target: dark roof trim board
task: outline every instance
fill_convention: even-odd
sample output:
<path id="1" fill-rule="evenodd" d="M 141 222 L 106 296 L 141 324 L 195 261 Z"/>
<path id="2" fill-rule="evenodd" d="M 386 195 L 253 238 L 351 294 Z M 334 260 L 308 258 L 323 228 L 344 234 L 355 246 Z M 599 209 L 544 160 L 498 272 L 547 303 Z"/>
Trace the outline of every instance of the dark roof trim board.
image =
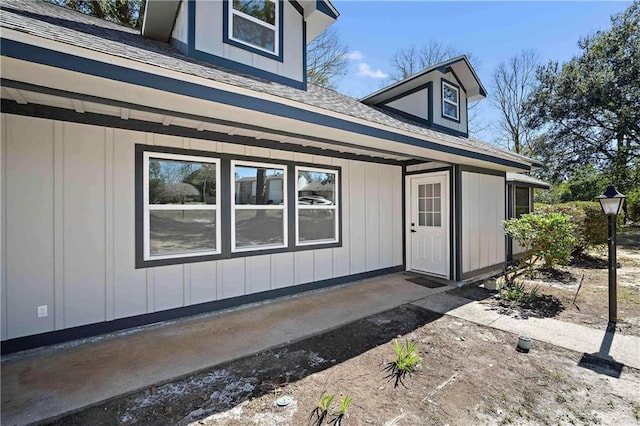
<path id="1" fill-rule="evenodd" d="M 336 19 L 339 17 L 339 13 L 331 3 L 327 0 L 317 0 L 317 10 L 334 19 Z"/>
<path id="2" fill-rule="evenodd" d="M 52 50 L 8 39 L 2 37 L 0 47 L 3 56 L 77 72 L 181 95 L 256 111 L 272 115 L 276 114 L 286 118 L 342 130 L 413 146 L 426 148 L 454 155 L 497 164 L 522 170 L 530 170 L 529 161 L 519 162 L 457 147 L 445 145 L 390 131 L 315 112 L 265 99 L 253 97 L 155 74 Z"/>

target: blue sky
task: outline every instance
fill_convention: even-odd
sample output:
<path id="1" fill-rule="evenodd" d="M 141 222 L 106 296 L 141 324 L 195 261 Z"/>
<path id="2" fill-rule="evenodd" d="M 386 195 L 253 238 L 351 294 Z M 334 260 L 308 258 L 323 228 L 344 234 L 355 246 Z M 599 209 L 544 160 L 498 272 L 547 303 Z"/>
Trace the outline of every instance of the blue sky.
<path id="1" fill-rule="evenodd" d="M 390 81 L 383 76 L 392 72 L 390 64 L 391 57 L 399 49 L 414 46 L 418 48 L 432 40 L 464 52 L 470 52 L 479 60 L 478 75 L 489 91 L 492 72 L 496 66 L 524 49 L 534 49 L 539 53 L 542 63 L 552 60 L 566 61 L 580 52 L 577 43 L 580 37 L 593 33 L 598 30 L 610 28 L 610 16 L 626 9 L 632 3 L 619 1 L 547 2 L 474 2 L 451 1 L 443 2 L 421 1 L 346 1 L 332 0 L 333 5 L 340 11 L 340 17 L 335 24 L 343 40 L 348 44 L 350 52 L 358 52 L 349 63 L 348 74 L 339 81 L 338 91 L 358 98 L 377 90 Z M 488 100 L 482 100 L 479 109 L 479 122 L 488 123 L 497 117 L 488 104 Z M 481 139 L 492 142 L 492 132 L 488 129 L 478 135 Z"/>

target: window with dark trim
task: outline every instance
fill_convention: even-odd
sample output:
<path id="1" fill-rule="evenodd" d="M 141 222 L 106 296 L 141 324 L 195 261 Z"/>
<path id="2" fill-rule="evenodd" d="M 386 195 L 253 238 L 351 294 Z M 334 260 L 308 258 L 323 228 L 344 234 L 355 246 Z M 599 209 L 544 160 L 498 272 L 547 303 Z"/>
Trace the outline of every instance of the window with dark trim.
<path id="1" fill-rule="evenodd" d="M 136 268 L 188 263 L 276 253 L 341 247 L 341 168 L 337 166 L 283 161 L 255 157 L 136 144 L 135 180 L 136 216 Z"/>
<path id="2" fill-rule="evenodd" d="M 228 20 L 228 38 L 238 42 L 249 46 L 275 55 L 279 55 L 279 33 L 282 29 L 279 26 L 279 4 L 278 0 L 230 0 Z"/>
<path id="3" fill-rule="evenodd" d="M 286 196 L 287 180 L 286 165 L 237 161 L 231 161 L 231 177 L 233 196 L 231 202 L 232 215 L 231 226 L 232 251 L 236 252 L 269 248 L 282 248 L 287 247 L 287 203 Z"/>
<path id="4" fill-rule="evenodd" d="M 522 215 L 527 214 L 531 212 L 530 203 L 530 189 L 527 187 L 515 187 L 514 206 L 514 213 L 516 218 L 520 218 Z"/>
<path id="5" fill-rule="evenodd" d="M 444 81 L 442 83 L 442 116 L 455 120 L 459 120 L 459 89 L 451 84 Z"/>
<path id="6" fill-rule="evenodd" d="M 337 171 L 312 167 L 296 167 L 297 186 L 296 191 L 297 196 L 296 211 L 296 245 L 325 244 L 338 242 L 339 236 L 338 199 L 338 192 L 339 184 Z"/>
<path id="7" fill-rule="evenodd" d="M 143 178 L 144 226 L 144 260 L 156 260 L 187 257 L 197 255 L 220 254 L 220 203 L 218 187 L 220 172 L 219 159 L 164 153 L 145 152 Z"/>

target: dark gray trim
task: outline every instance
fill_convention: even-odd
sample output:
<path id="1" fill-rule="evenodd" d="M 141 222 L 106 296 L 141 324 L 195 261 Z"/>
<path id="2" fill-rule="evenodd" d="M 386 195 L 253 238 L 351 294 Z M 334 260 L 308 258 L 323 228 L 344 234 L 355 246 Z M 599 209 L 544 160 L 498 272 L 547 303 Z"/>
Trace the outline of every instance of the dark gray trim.
<path id="1" fill-rule="evenodd" d="M 465 87 L 455 72 L 452 67 L 447 67 L 445 71 L 445 72 L 442 73 L 445 74 L 449 72 L 451 73 L 459 86 L 464 92 L 466 97 L 467 91 Z M 450 85 L 451 83 L 447 81 Z"/>
<path id="2" fill-rule="evenodd" d="M 507 202 L 507 219 L 513 218 L 514 211 L 513 206 L 514 201 L 513 192 L 514 187 L 512 185 L 506 184 Z M 513 261 L 513 239 L 509 235 L 505 234 L 506 236 L 507 248 L 506 257 L 507 261 Z"/>
<path id="3" fill-rule="evenodd" d="M 278 54 L 268 52 L 255 48 L 250 45 L 233 39 L 229 37 L 229 0 L 222 0 L 223 12 L 223 43 L 257 54 L 282 63 L 284 55 L 284 47 L 283 43 L 284 39 L 283 35 L 284 33 L 284 22 L 283 18 L 284 14 L 284 4 L 282 0 L 278 0 L 277 3 L 279 9 L 278 14 L 278 24 L 279 30 L 277 31 L 278 35 Z M 195 0 L 188 0 L 195 2 Z"/>
<path id="4" fill-rule="evenodd" d="M 30 349 L 81 339 L 161 322 L 174 320 L 195 315 L 217 311 L 248 304 L 284 297 L 370 278 L 403 271 L 402 265 L 388 268 L 299 285 L 209 302 L 145 314 L 54 331 L 6 340 L 1 343 L 1 354 L 4 355 Z"/>
<path id="5" fill-rule="evenodd" d="M 544 185 L 532 183 L 519 182 L 521 181 L 506 180 L 508 185 L 523 187 L 535 188 L 538 189 L 549 190 L 550 187 Z"/>
<path id="6" fill-rule="evenodd" d="M 317 0 L 316 5 L 317 10 L 330 17 L 334 19 L 337 19 L 339 15 L 335 13 L 334 12 L 326 3 L 324 0 Z"/>
<path id="7" fill-rule="evenodd" d="M 303 166 L 337 171 L 339 186 L 337 195 L 341 196 L 343 186 L 342 177 L 342 170 L 340 166 L 290 161 L 248 156 L 224 154 L 215 152 L 135 144 L 135 202 L 136 210 L 135 237 L 136 269 L 151 267 L 190 263 L 251 256 L 342 247 L 342 202 L 340 197 L 338 206 L 338 241 L 334 243 L 322 243 L 310 245 L 296 246 L 295 241 L 295 229 L 296 221 L 295 208 L 297 179 L 295 175 L 295 166 Z M 205 255 L 167 259 L 149 260 L 144 260 L 143 251 L 144 244 L 143 225 L 143 152 L 154 152 L 196 156 L 220 159 L 221 175 L 220 200 L 221 212 L 221 223 L 219 228 L 221 233 L 221 254 Z M 289 177 L 286 190 L 288 199 L 287 214 L 289 219 L 286 224 L 288 236 L 287 247 L 272 249 L 258 249 L 250 251 L 232 252 L 231 241 L 232 224 L 231 197 L 231 173 L 230 164 L 231 160 L 254 162 L 282 165 L 286 166 Z"/>
<path id="8" fill-rule="evenodd" d="M 468 137 L 468 134 L 445 126 L 440 125 L 436 123 L 432 123 L 430 127 L 434 130 L 454 136 L 461 137 Z"/>
<path id="9" fill-rule="evenodd" d="M 155 123 L 131 119 L 125 120 L 119 117 L 90 113 L 79 113 L 68 109 L 31 104 L 20 104 L 7 99 L 2 99 L 1 104 L 2 112 L 11 114 L 79 123 L 161 134 L 204 140 L 215 141 L 259 147 L 285 151 L 311 154 L 372 163 L 400 166 L 406 163 L 400 161 L 341 152 L 337 151 L 274 141 L 265 139 L 258 139 L 237 135 L 233 136 L 223 133 L 208 131 L 199 131 L 195 129 L 171 125 L 166 127 L 160 123 Z"/>
<path id="10" fill-rule="evenodd" d="M 446 167 L 440 167 L 432 169 L 420 170 L 412 171 L 408 171 L 404 174 L 408 176 L 414 175 L 432 173 L 432 172 L 451 171 L 452 169 L 451 165 Z"/>
<path id="11" fill-rule="evenodd" d="M 298 1 L 294 0 L 289 0 L 289 1 L 296 11 L 302 16 L 304 15 L 304 10 L 303 8 Z"/>
<path id="12" fill-rule="evenodd" d="M 455 270 L 455 265 L 460 262 L 455 256 L 455 237 L 456 233 L 454 232 L 455 224 L 455 218 L 454 214 L 455 204 L 455 199 L 454 192 L 455 190 L 454 167 L 452 166 L 448 168 L 449 172 L 449 184 L 450 192 L 449 196 L 450 204 L 449 221 L 450 224 L 449 229 L 450 233 L 449 237 L 450 241 L 450 269 L 449 274 L 450 280 L 454 280 Z"/>
<path id="13" fill-rule="evenodd" d="M 501 262 L 497 264 L 492 265 L 475 270 L 466 272 L 462 274 L 462 280 L 465 280 L 479 276 L 493 272 L 498 272 L 503 270 L 507 262 Z"/>
<path id="14" fill-rule="evenodd" d="M 308 65 L 307 60 L 307 23 L 303 17 L 302 26 L 302 51 L 303 73 L 303 90 L 307 90 L 308 77 L 308 73 L 307 69 Z"/>
<path id="15" fill-rule="evenodd" d="M 188 44 L 180 40 L 176 39 L 172 37 L 169 43 L 177 50 L 183 54 L 186 55 L 188 54 Z"/>
<path id="16" fill-rule="evenodd" d="M 462 87 L 444 78 L 441 78 L 440 96 L 441 102 L 441 107 L 440 105 L 441 113 L 441 118 L 458 123 L 462 122 L 461 121 L 462 109 L 460 92 Z M 444 85 L 445 83 L 451 86 L 456 88 L 458 96 L 458 100 L 457 104 L 458 108 L 458 115 L 457 119 L 454 119 L 445 115 L 444 114 L 444 103 L 445 101 L 443 93 L 444 89 Z"/>
<path id="17" fill-rule="evenodd" d="M 454 166 L 455 176 L 455 229 L 456 233 L 455 244 L 455 255 L 456 263 L 455 267 L 456 271 L 455 277 L 455 281 L 460 281 L 462 278 L 462 235 L 463 231 L 462 214 L 462 173 L 461 166 Z"/>
<path id="18" fill-rule="evenodd" d="M 189 82 L 175 79 L 76 56 L 2 38 L 0 48 L 2 55 L 18 59 L 132 84 L 228 105 L 293 119 L 300 121 L 375 137 L 413 146 L 421 147 L 516 168 L 520 170 L 530 170 L 530 166 L 516 161 L 442 144 L 387 130 L 381 129 L 312 111 L 263 99 L 203 86 Z"/>
<path id="19" fill-rule="evenodd" d="M 464 165 L 460 165 L 459 167 L 461 172 L 469 172 L 481 174 L 492 175 L 497 176 L 506 177 L 506 172 L 498 170 L 489 169 L 472 166 Z"/>
<path id="20" fill-rule="evenodd" d="M 407 166 L 403 164 L 402 171 L 402 182 L 401 186 L 402 196 L 402 252 L 403 266 L 406 271 L 407 259 L 407 252 L 406 248 L 407 240 L 407 235 L 406 216 L 407 208 L 406 206 L 408 202 L 406 192 L 406 186 Z"/>
<path id="21" fill-rule="evenodd" d="M 432 84 L 431 80 L 430 81 L 426 83 L 418 86 L 408 91 L 403 92 L 386 100 L 382 102 L 377 104 L 372 104 L 378 106 L 387 105 L 390 103 L 408 96 L 422 90 L 426 88 L 427 90 Z"/>
<path id="22" fill-rule="evenodd" d="M 433 81 L 431 81 L 427 83 L 428 87 L 428 122 L 430 122 L 432 126 L 434 122 L 434 94 Z"/>

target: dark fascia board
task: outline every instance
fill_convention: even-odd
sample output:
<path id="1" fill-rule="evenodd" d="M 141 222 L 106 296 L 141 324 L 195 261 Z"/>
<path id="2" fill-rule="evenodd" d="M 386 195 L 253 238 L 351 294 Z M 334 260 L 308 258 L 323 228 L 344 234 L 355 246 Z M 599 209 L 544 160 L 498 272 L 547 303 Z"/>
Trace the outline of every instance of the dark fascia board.
<path id="1" fill-rule="evenodd" d="M 273 115 L 294 119 L 299 121 L 333 128 L 403 144 L 430 149 L 455 155 L 502 165 L 520 170 L 530 170 L 530 164 L 466 149 L 442 144 L 344 119 L 257 97 L 240 94 L 155 74 L 59 52 L 28 44 L 2 38 L 0 42 L 0 50 L 3 56 L 77 72 L 167 92 Z"/>
<path id="2" fill-rule="evenodd" d="M 339 13 L 335 7 L 333 6 L 329 0 L 317 0 L 317 4 L 316 6 L 317 10 L 334 19 L 338 19 L 339 15 Z"/>
<path id="3" fill-rule="evenodd" d="M 482 174 L 505 177 L 506 180 L 506 172 L 498 170 L 483 168 L 473 166 L 463 165 L 459 165 L 459 172 L 468 172 Z"/>
<path id="4" fill-rule="evenodd" d="M 304 10 L 302 6 L 298 1 L 294 0 L 289 0 L 292 5 L 301 16 L 305 15 L 304 14 Z"/>
<path id="5" fill-rule="evenodd" d="M 510 180 L 507 180 L 506 182 L 508 186 L 519 187 L 534 188 L 538 189 L 549 190 L 551 186 L 547 185 L 537 184 L 536 183 L 522 182 Z"/>
<path id="6" fill-rule="evenodd" d="M 392 84 L 360 99 L 360 101 L 366 104 L 376 104 L 387 101 L 384 97 L 380 101 L 372 102 L 372 99 L 382 96 L 392 90 L 421 78 L 437 70 L 445 70 L 449 68 L 454 64 L 459 62 L 464 61 L 472 74 L 473 77 L 479 85 L 481 94 L 486 97 L 486 91 L 465 55 L 462 55 L 452 59 L 432 66 L 424 70 L 395 83 Z"/>

